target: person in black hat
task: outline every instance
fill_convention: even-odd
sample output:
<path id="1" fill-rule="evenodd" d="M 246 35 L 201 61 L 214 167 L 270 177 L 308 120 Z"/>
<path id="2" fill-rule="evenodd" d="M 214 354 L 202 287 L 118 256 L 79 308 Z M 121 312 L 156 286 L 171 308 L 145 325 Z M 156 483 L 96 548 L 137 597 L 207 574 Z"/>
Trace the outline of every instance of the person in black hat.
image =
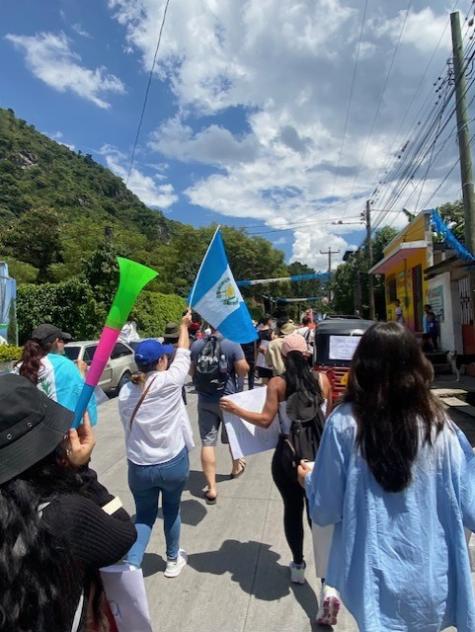
<path id="1" fill-rule="evenodd" d="M 72 412 L 51 400 L 23 376 L 5 375 L 0 378 L 0 629 L 14 632 L 84 630 L 89 593 L 100 568 L 118 562 L 135 541 L 136 531 L 127 513 L 121 508 L 107 513 L 112 498 L 89 472 L 87 466 L 95 441 L 91 426 L 86 418 L 78 431 L 69 429 L 73 418 Z"/>
<path id="2" fill-rule="evenodd" d="M 35 328 L 23 347 L 22 356 L 14 371 L 25 377 L 42 390 L 52 399 L 73 412 L 83 387 L 86 366 L 83 362 L 80 367 L 64 355 L 64 344 L 72 338 L 70 334 L 51 324 L 45 323 Z M 97 414 L 95 398 L 93 397 L 88 407 L 88 412 L 93 426 L 97 420 Z"/>

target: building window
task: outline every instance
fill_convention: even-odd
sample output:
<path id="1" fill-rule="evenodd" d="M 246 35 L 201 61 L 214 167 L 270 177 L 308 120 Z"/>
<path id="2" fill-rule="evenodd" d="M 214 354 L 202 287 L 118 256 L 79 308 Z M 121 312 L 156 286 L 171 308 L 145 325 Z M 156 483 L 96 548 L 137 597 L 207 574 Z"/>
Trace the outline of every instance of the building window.
<path id="1" fill-rule="evenodd" d="M 396 277 L 392 276 L 388 278 L 387 284 L 388 298 L 390 303 L 396 302 L 397 298 L 397 284 Z"/>

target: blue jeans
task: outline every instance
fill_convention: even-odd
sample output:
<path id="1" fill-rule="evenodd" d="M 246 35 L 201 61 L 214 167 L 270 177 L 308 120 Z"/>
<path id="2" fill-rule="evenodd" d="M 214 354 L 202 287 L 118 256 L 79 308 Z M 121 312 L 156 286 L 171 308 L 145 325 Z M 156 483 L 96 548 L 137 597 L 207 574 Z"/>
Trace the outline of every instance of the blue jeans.
<path id="1" fill-rule="evenodd" d="M 130 489 L 134 497 L 136 508 L 136 516 L 135 525 L 137 532 L 137 540 L 128 553 L 126 557 L 127 562 L 140 568 L 151 534 L 152 528 L 157 517 L 160 492 L 162 493 L 162 505 L 167 558 L 173 560 L 178 557 L 181 525 L 180 506 L 181 495 L 185 486 L 189 472 L 189 462 L 188 451 L 186 446 L 177 456 L 167 462 L 155 465 L 138 465 L 128 460 L 128 480 Z"/>

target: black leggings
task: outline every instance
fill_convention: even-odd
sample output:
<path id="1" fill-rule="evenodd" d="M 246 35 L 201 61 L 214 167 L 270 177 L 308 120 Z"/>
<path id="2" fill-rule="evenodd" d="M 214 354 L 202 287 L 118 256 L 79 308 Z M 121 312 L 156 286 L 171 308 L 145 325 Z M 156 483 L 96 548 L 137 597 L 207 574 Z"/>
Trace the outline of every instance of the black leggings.
<path id="1" fill-rule="evenodd" d="M 299 564 L 303 562 L 304 520 L 303 519 L 304 505 L 307 513 L 307 520 L 311 527 L 311 522 L 308 504 L 305 491 L 297 480 L 296 473 L 287 457 L 287 451 L 281 438 L 274 453 L 272 463 L 272 477 L 282 497 L 284 505 L 284 528 L 286 539 L 292 553 L 294 563 Z"/>

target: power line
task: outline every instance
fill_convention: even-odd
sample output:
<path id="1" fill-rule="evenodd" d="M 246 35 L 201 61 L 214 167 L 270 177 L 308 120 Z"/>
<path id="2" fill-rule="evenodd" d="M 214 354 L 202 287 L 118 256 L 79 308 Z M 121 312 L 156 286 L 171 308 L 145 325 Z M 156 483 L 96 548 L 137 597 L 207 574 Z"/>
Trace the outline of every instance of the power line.
<path id="1" fill-rule="evenodd" d="M 404 18 L 400 30 L 398 39 L 394 48 L 390 63 L 386 75 L 372 122 L 369 133 L 360 161 L 362 163 L 366 154 L 369 145 L 372 138 L 381 109 L 384 97 L 394 65 L 395 60 L 401 43 L 403 34 L 406 26 L 408 17 L 413 0 L 409 0 L 406 9 Z M 357 180 L 358 172 L 357 172 L 353 181 L 350 197 L 352 199 Z"/>
<path id="2" fill-rule="evenodd" d="M 475 55 L 475 44 L 470 44 L 465 64 L 459 77 L 455 77 L 454 86 L 445 99 L 439 97 L 442 101 L 441 105 L 436 104 L 435 110 L 437 110 L 431 118 L 427 119 L 420 131 L 420 135 L 424 132 L 423 137 L 413 152 L 406 155 L 407 166 L 398 177 L 398 179 L 384 205 L 388 208 L 391 208 L 401 196 L 408 185 L 413 179 L 416 173 L 423 163 L 428 155 L 455 114 L 455 106 L 446 119 L 443 125 L 440 127 L 440 118 L 450 102 L 458 84 Z M 437 129 L 436 134 L 434 139 L 427 149 L 424 149 L 428 143 L 432 132 Z M 385 218 L 385 213 L 382 213 L 374 227 L 379 226 Z M 475 80 L 473 78 L 467 86 L 466 91 L 467 92 Z M 444 143 L 444 147 L 450 138 L 450 134 Z M 396 173 L 391 179 L 393 182 L 396 177 Z M 403 167 L 399 167 L 399 172 Z"/>
<path id="3" fill-rule="evenodd" d="M 168 7 L 170 0 L 166 0 L 165 6 L 154 55 L 148 78 L 143 104 L 140 116 L 133 147 L 125 184 L 128 184 L 135 160 L 135 156 L 140 134 L 145 112 L 149 95 L 153 74 L 161 41 L 163 31 L 165 23 Z"/>
<path id="4" fill-rule="evenodd" d="M 365 26 L 368 6 L 368 0 L 365 0 L 365 4 L 363 10 L 360 28 L 358 41 L 356 49 L 356 55 L 353 69 L 348 102 L 346 111 L 343 135 L 341 144 L 337 159 L 337 166 L 333 184 L 331 197 L 333 197 L 336 185 L 337 176 L 337 172 L 342 160 L 345 143 L 348 130 L 349 121 L 354 92 L 355 85 L 360 56 L 361 44 Z"/>
<path id="5" fill-rule="evenodd" d="M 289 225 L 285 227 L 266 230 L 262 231 L 252 232 L 248 233 L 249 236 L 254 236 L 266 234 L 271 233 L 289 231 L 295 230 L 299 228 L 309 227 L 317 225 L 327 225 L 333 222 L 341 219 L 341 217 L 336 218 L 322 218 L 322 220 L 313 220 L 309 222 L 305 222 Z M 354 219 L 360 216 L 350 216 L 344 219 Z M 243 227 L 235 227 L 239 229 Z"/>

